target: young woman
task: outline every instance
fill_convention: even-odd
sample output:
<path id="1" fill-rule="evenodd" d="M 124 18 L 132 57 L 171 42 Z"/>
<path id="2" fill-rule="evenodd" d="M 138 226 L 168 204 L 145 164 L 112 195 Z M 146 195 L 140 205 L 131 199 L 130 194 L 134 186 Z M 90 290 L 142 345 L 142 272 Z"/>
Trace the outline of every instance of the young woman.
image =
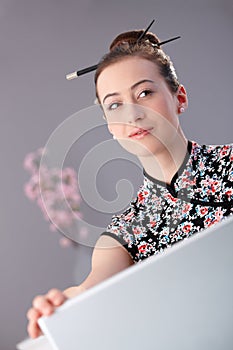
<path id="1" fill-rule="evenodd" d="M 186 139 L 179 122 L 179 116 L 188 106 L 186 90 L 179 82 L 172 63 L 169 58 L 160 47 L 158 38 L 153 33 L 147 33 L 142 39 L 138 40 L 143 31 L 134 31 L 121 34 L 111 44 L 109 53 L 104 56 L 98 65 L 95 77 L 96 95 L 106 118 L 109 130 L 124 148 L 137 155 L 144 169 L 144 181 L 138 192 L 136 199 L 131 202 L 127 210 L 120 215 L 114 216 L 111 223 L 99 239 L 93 252 L 91 273 L 81 285 L 69 288 L 63 292 L 53 289 L 43 296 L 38 296 L 33 300 L 33 304 L 27 315 L 29 320 L 28 329 L 29 335 L 34 338 L 41 333 L 37 323 L 39 317 L 50 314 L 67 299 L 80 293 L 137 262 L 162 251 L 173 244 L 217 223 L 227 216 L 233 213 L 233 145 L 217 146 L 201 146 Z"/>

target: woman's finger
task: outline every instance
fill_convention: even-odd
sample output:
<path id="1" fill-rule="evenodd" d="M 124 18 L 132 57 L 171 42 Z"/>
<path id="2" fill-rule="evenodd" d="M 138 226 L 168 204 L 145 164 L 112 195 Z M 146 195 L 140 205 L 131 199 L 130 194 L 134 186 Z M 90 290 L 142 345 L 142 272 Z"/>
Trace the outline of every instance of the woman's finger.
<path id="1" fill-rule="evenodd" d="M 41 318 L 41 313 L 37 310 L 34 308 L 30 308 L 27 313 L 27 317 L 29 321 L 31 321 L 29 320 L 36 321 L 40 316 Z"/>
<path id="2" fill-rule="evenodd" d="M 31 338 L 35 338 L 41 335 L 42 335 L 41 329 L 40 329 L 38 324 L 37 321 L 30 321 L 28 324 L 27 329 L 28 333 Z"/>
<path id="3" fill-rule="evenodd" d="M 51 304 L 55 306 L 59 306 L 65 302 L 67 298 L 66 297 L 60 290 L 56 289 L 52 289 L 47 293 L 46 297 Z"/>
<path id="4" fill-rule="evenodd" d="M 46 297 L 44 296 L 38 295 L 40 296 L 35 297 L 32 304 L 34 308 L 40 312 L 42 316 L 43 315 L 49 315 L 54 311 L 54 307 Z"/>

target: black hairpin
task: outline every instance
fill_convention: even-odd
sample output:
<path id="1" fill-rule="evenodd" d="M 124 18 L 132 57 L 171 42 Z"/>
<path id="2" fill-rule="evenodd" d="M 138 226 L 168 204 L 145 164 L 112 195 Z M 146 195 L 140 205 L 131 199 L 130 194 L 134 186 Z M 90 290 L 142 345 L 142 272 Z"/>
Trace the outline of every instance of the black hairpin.
<path id="1" fill-rule="evenodd" d="M 67 74 L 66 77 L 67 80 L 71 80 L 77 78 L 77 77 L 85 74 L 95 70 L 97 69 L 98 65 L 94 65 L 89 67 L 88 67 L 78 71 L 76 71 L 72 73 Z"/>
<path id="2" fill-rule="evenodd" d="M 154 18 L 151 23 L 149 25 L 139 37 L 137 40 L 137 43 L 140 42 L 140 41 L 146 34 L 151 27 L 155 21 Z"/>
<path id="3" fill-rule="evenodd" d="M 91 66 L 78 71 L 73 72 L 66 75 L 66 79 L 68 80 L 72 80 L 80 76 L 90 72 L 96 70 L 98 66 L 98 64 Z M 159 48 L 162 45 L 172 41 L 176 40 L 180 38 L 180 36 L 177 36 L 156 44 L 154 44 L 154 46 Z M 149 25 L 139 37 L 137 40 L 137 43 L 143 38 L 150 28 L 154 22 L 156 20 L 152 20 L 152 21 Z"/>
<path id="4" fill-rule="evenodd" d="M 160 47 L 162 45 L 167 43 L 178 39 L 182 37 L 181 36 L 177 36 L 172 38 L 171 38 L 162 42 L 157 43 L 156 46 Z"/>

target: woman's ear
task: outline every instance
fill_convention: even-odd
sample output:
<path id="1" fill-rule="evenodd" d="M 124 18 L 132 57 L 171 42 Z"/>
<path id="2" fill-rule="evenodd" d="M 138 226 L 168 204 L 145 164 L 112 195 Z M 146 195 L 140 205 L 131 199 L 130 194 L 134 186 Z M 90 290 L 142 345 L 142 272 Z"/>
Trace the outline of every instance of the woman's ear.
<path id="1" fill-rule="evenodd" d="M 179 85 L 178 89 L 176 93 L 177 101 L 177 110 L 178 114 L 183 113 L 188 106 L 188 99 L 186 91 L 183 85 Z"/>

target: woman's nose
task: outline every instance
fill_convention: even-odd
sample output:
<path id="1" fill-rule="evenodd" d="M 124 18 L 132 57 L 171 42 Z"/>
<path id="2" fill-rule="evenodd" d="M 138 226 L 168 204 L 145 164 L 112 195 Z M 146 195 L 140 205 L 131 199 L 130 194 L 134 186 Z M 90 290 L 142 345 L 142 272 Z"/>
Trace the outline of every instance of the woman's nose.
<path id="1" fill-rule="evenodd" d="M 128 123 L 134 123 L 145 118 L 145 112 L 142 107 L 142 106 L 137 105 L 132 103 L 133 104 L 128 104 L 126 110 L 127 110 L 126 117 Z"/>

